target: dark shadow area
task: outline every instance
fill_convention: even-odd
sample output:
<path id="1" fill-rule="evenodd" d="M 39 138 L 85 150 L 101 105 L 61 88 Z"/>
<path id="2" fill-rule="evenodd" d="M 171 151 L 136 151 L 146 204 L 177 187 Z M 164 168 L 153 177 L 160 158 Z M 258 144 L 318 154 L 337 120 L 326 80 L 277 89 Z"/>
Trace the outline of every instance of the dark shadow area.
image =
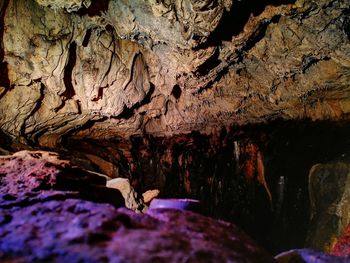
<path id="1" fill-rule="evenodd" d="M 182 91 L 179 85 L 175 85 L 172 90 L 171 95 L 173 95 L 175 99 L 179 99 L 181 97 Z"/>
<path id="2" fill-rule="evenodd" d="M 155 89 L 155 85 L 152 83 L 150 83 L 150 88 L 148 92 L 142 101 L 137 103 L 130 108 L 129 108 L 126 106 L 124 106 L 124 110 L 123 111 L 117 118 L 127 119 L 131 118 L 134 114 L 134 110 L 135 110 L 146 104 L 150 103 L 152 94 L 153 94 Z"/>
<path id="3" fill-rule="evenodd" d="M 217 46 L 220 42 L 225 41 L 231 41 L 232 37 L 236 36 L 242 32 L 245 26 L 248 21 L 251 14 L 257 16 L 261 14 L 265 9 L 267 5 L 278 6 L 288 4 L 292 4 L 296 2 L 296 0 L 255 0 L 251 1 L 247 0 L 234 0 L 230 11 L 224 13 L 222 18 L 214 32 L 210 35 L 206 43 L 203 44 L 206 46 Z"/>
<path id="4" fill-rule="evenodd" d="M 77 13 L 81 16 L 86 15 L 90 16 L 90 17 L 94 16 L 98 16 L 102 14 L 102 12 L 106 12 L 108 10 L 109 0 L 100 0 L 96 1 L 91 1 L 91 4 L 88 8 L 84 7 L 80 8 Z"/>
<path id="5" fill-rule="evenodd" d="M 343 30 L 346 35 L 350 41 L 350 16 L 349 18 L 350 14 L 350 10 L 349 9 L 347 14 L 344 15 L 346 15 L 343 20 Z"/>
<path id="6" fill-rule="evenodd" d="M 67 64 L 64 70 L 64 77 L 65 91 L 60 95 L 66 99 L 70 99 L 76 94 L 72 83 L 72 74 L 74 67 L 76 63 L 76 52 L 77 46 L 75 42 L 72 42 L 69 47 L 69 52 L 68 56 L 69 56 Z"/>
<path id="7" fill-rule="evenodd" d="M 86 33 L 83 40 L 82 45 L 83 47 L 87 47 L 88 44 L 91 36 L 92 30 L 90 27 L 86 32 Z"/>
<path id="8" fill-rule="evenodd" d="M 221 130 L 209 136 L 197 132 L 165 138 L 149 136 L 132 136 L 130 140 L 118 139 L 100 141 L 92 140 L 74 140 L 67 138 L 64 147 L 69 150 L 70 155 L 84 159 L 84 153 L 96 155 L 112 165 L 119 176 L 129 178 L 139 193 L 151 189 L 160 189 L 161 197 L 182 198 L 195 198 L 201 201 L 203 214 L 235 223 L 239 226 L 273 254 L 297 247 L 303 247 L 308 227 L 310 214 L 308 186 L 308 174 L 311 167 L 316 164 L 337 160 L 350 160 L 350 124 L 337 124 L 329 122 L 286 121 L 276 121 L 267 125 L 252 125 Z M 257 164 L 260 157 L 263 163 L 265 179 L 272 196 L 272 201 L 268 197 L 267 190 L 257 179 L 261 170 Z M 93 166 L 99 166 L 96 162 Z"/>
<path id="9" fill-rule="evenodd" d="M 4 21 L 6 10 L 8 6 L 9 2 L 9 0 L 4 0 L 0 2 L 0 36 L 1 40 L 3 39 L 4 29 Z M 4 52 L 2 44 L 2 40 L 0 43 L 0 61 L 1 63 L 4 57 Z"/>
<path id="10" fill-rule="evenodd" d="M 134 109 L 133 107 L 129 108 L 126 106 L 124 106 L 124 108 L 120 115 L 118 115 L 118 118 L 124 119 L 128 119 L 132 117 L 134 114 Z"/>
<path id="11" fill-rule="evenodd" d="M 0 86 L 4 87 L 9 90 L 11 88 L 10 81 L 8 77 L 8 72 L 7 63 L 5 62 L 0 62 Z M 0 100 L 2 97 L 5 93 L 2 96 L 0 93 Z"/>
<path id="12" fill-rule="evenodd" d="M 30 116 L 34 116 L 34 115 L 41 107 L 43 103 L 45 96 L 45 85 L 42 83 L 40 83 L 40 96 L 36 101 L 35 107 L 32 110 L 30 114 Z M 25 130 L 26 128 L 26 121 L 22 126 L 20 132 L 21 135 L 22 133 L 22 136 L 26 136 L 26 142 L 29 146 L 36 147 L 34 146 L 38 144 L 38 141 L 35 139 L 35 136 L 33 136 L 34 138 L 28 138 L 32 136 L 28 136 L 30 134 L 26 134 Z M 37 80 L 37 82 L 41 82 L 41 78 Z M 45 130 L 46 132 L 46 129 Z"/>
<path id="13" fill-rule="evenodd" d="M 275 198 L 273 220 L 271 224 L 271 236 L 268 242 L 273 249 L 279 252 L 288 248 L 303 247 L 309 221 L 309 207 L 308 176 L 311 167 L 318 163 L 326 163 L 332 161 L 350 161 L 350 124 L 337 125 L 329 122 L 314 123 L 300 122 L 280 122 L 266 129 L 264 133 L 269 134 L 269 139 L 264 143 L 265 167 Z"/>
<path id="14" fill-rule="evenodd" d="M 219 48 L 216 48 L 214 54 L 207 60 L 197 68 L 196 73 L 197 74 L 201 76 L 208 74 L 210 70 L 218 66 L 221 62 L 221 60 L 219 60 L 219 57 L 220 53 Z"/>
<path id="15" fill-rule="evenodd" d="M 263 21 L 258 27 L 254 33 L 246 42 L 242 49 L 242 51 L 247 51 L 254 47 L 256 43 L 257 43 L 264 38 L 268 26 L 271 22 L 276 23 L 277 23 L 280 18 L 280 16 L 275 16 L 270 20 L 272 21 Z"/>
<path id="16" fill-rule="evenodd" d="M 10 146 L 12 141 L 12 139 L 4 132 L 0 129 L 0 155 L 7 154 L 11 152 Z"/>
<path id="17" fill-rule="evenodd" d="M 224 67 L 221 71 L 217 72 L 215 78 L 207 83 L 196 92 L 199 94 L 200 94 L 204 91 L 212 88 L 213 84 L 219 82 L 219 80 L 223 77 L 228 73 L 229 67 Z"/>

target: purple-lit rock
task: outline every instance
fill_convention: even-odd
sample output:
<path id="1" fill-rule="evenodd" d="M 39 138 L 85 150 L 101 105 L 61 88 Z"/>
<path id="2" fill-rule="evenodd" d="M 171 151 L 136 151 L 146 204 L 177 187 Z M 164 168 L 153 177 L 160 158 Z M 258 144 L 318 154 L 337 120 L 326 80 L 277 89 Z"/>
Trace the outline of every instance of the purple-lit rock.
<path id="1" fill-rule="evenodd" d="M 42 202 L 24 207 L 16 207 L 0 210 L 0 259 L 6 261 L 45 262 L 49 261 L 60 262 L 259 262 L 264 263 L 275 262 L 273 258 L 255 244 L 251 239 L 235 226 L 228 223 L 217 221 L 191 212 L 172 209 L 165 209 L 149 210 L 149 214 L 138 214 L 124 208 L 117 209 L 110 205 L 93 203 L 88 201 L 72 199 Z"/>
<path id="2" fill-rule="evenodd" d="M 79 198 L 101 202 L 110 203 L 117 207 L 124 206 L 124 199 L 118 190 L 106 187 L 106 179 L 88 171 L 75 166 L 69 161 L 62 159 L 57 153 L 42 151 L 21 151 L 12 155 L 0 156 L 0 208 L 10 207 L 15 205 L 22 205 L 26 203 L 41 202 L 44 200 L 51 200 L 73 198 Z"/>
<path id="3" fill-rule="evenodd" d="M 183 210 L 198 211 L 199 209 L 200 204 L 199 200 L 191 199 L 163 199 L 155 198 L 157 199 L 153 199 L 150 205 L 149 209 L 153 209 L 168 208 Z"/>
<path id="4" fill-rule="evenodd" d="M 280 254 L 276 256 L 276 258 L 279 263 L 349 263 L 350 259 L 334 256 L 321 252 L 310 249 L 295 249 Z"/>
<path id="5" fill-rule="evenodd" d="M 136 213 L 125 208 L 116 209 L 118 199 L 113 199 L 114 195 L 110 191 L 116 190 L 105 187 L 103 178 L 72 166 L 69 162 L 60 160 L 57 154 L 45 152 L 21 152 L 14 155 L 0 158 L 0 262 L 146 262 L 240 262 L 263 263 L 276 262 L 273 258 L 237 227 L 231 224 L 215 220 L 192 212 L 175 209 L 150 209 L 147 214 Z M 113 205 L 100 203 L 114 200 Z"/>

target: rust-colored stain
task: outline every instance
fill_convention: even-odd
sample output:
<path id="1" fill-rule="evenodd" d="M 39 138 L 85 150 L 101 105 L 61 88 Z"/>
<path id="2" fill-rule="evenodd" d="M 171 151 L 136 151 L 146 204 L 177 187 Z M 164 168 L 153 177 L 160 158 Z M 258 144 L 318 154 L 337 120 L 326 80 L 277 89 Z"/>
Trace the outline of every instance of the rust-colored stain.
<path id="1" fill-rule="evenodd" d="M 186 170 L 184 178 L 184 184 L 185 190 L 187 194 L 191 193 L 191 187 L 190 178 L 190 174 L 188 170 Z"/>
<path id="2" fill-rule="evenodd" d="M 259 149 L 257 145 L 253 143 L 247 143 L 249 144 L 242 145 L 241 151 L 244 155 L 245 159 L 243 165 L 244 171 L 246 178 L 250 181 L 257 180 L 264 188 L 267 194 L 270 201 L 271 203 L 272 201 L 272 195 L 266 180 L 265 175 L 265 169 L 264 165 L 263 156 Z"/>
<path id="3" fill-rule="evenodd" d="M 331 250 L 331 254 L 337 256 L 346 257 L 350 257 L 350 225 L 348 225 L 343 235 L 340 237 Z"/>

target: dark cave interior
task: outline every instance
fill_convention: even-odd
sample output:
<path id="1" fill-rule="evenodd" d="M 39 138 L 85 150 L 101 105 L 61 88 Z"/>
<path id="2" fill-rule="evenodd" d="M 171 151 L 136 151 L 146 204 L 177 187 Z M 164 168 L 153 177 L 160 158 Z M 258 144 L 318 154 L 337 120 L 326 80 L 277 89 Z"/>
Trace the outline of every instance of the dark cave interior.
<path id="1" fill-rule="evenodd" d="M 280 261 L 274 255 L 296 248 L 314 249 L 336 256 L 345 256 L 347 261 L 324 260 L 319 263 L 350 262 L 350 118 L 350 44 L 350 4 L 343 0 L 308 1 L 296 0 L 140 1 L 5 0 L 0 2 L 0 261 L 13 262 L 119 262 L 230 262 L 254 262 L 305 263 L 314 262 L 313 253 L 309 259 L 287 258 Z M 157 191 L 156 199 L 194 199 L 200 201 L 199 213 L 150 209 L 143 194 L 151 189 Z M 116 178 L 128 181 L 128 197 L 118 188 L 107 184 Z M 132 199 L 144 202 L 136 208 L 126 202 Z M 248 239 L 236 231 L 236 226 L 249 235 Z M 15 156 L 21 150 L 32 152 Z M 251 246 L 249 237 L 258 244 Z"/>
<path id="2" fill-rule="evenodd" d="M 308 173 L 314 164 L 335 161 L 348 161 L 350 157 L 350 125 L 330 122 L 287 121 L 277 121 L 270 124 L 251 125 L 244 127 L 225 128 L 212 135 L 205 135 L 195 132 L 170 138 L 160 138 L 149 136 L 142 137 L 138 136 L 131 137 L 129 141 L 115 139 L 106 141 L 67 139 L 63 144 L 67 155 L 79 165 L 103 173 L 108 172 L 85 156 L 92 153 L 115 167 L 109 176 L 128 177 L 137 191 L 141 193 L 146 189 L 160 189 L 162 198 L 192 198 L 201 200 L 203 214 L 234 223 L 241 227 L 262 245 L 274 254 L 291 248 L 304 246 L 306 236 L 310 221 L 310 203 L 308 189 Z M 263 159 L 265 185 L 261 181 L 258 162 L 259 154 Z M 271 192 L 271 200 L 267 192 Z"/>

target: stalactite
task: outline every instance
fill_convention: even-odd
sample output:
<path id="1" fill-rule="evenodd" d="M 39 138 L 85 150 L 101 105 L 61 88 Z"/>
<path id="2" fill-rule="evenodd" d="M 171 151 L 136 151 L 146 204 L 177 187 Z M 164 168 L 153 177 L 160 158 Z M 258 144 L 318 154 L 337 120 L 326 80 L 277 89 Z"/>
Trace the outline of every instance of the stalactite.
<path id="1" fill-rule="evenodd" d="M 262 154 L 259 149 L 257 144 L 252 143 L 248 143 L 243 145 L 241 150 L 244 154 L 243 166 L 244 168 L 244 174 L 246 177 L 248 181 L 253 182 L 256 180 L 261 186 L 263 186 L 270 201 L 270 202 L 272 206 L 272 194 L 265 177 L 265 170 L 263 158 Z"/>

